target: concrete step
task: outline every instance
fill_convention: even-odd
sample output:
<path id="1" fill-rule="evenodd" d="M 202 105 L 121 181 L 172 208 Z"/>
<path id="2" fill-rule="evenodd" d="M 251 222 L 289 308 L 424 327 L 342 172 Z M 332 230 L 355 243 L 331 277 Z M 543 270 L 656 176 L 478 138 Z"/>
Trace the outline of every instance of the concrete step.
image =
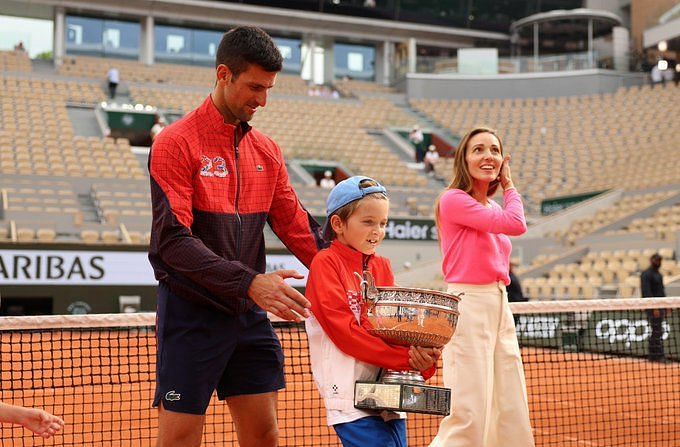
<path id="1" fill-rule="evenodd" d="M 90 194 L 78 194 L 77 197 L 81 212 L 83 213 L 83 222 L 99 223 L 100 219 L 95 205 Z"/>
<path id="2" fill-rule="evenodd" d="M 88 137 L 92 136 L 102 138 L 103 136 L 95 115 L 94 109 L 90 107 L 67 106 L 67 112 L 74 130 L 75 135 Z"/>

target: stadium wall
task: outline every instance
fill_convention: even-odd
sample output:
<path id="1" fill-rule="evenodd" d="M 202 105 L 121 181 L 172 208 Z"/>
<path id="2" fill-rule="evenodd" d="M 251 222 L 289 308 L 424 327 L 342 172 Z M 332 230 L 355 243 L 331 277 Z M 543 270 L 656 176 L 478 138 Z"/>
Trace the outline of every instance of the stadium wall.
<path id="1" fill-rule="evenodd" d="M 409 74 L 394 87 L 406 93 L 410 99 L 489 99 L 572 96 L 589 95 L 615 92 L 618 88 L 644 84 L 645 76 L 641 73 L 622 73 L 610 70 L 593 69 L 577 71 L 491 75 L 486 76 L 441 74 Z"/>

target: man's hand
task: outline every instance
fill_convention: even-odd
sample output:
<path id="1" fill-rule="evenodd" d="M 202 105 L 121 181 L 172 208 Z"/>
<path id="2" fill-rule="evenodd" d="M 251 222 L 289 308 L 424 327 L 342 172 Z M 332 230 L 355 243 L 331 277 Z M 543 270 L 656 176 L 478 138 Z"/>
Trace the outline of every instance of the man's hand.
<path id="1" fill-rule="evenodd" d="M 312 306 L 305 297 L 292 287 L 283 281 L 285 278 L 292 278 L 301 279 L 305 277 L 294 270 L 278 270 L 273 272 L 264 274 L 258 274 L 253 280 L 248 290 L 248 296 L 264 310 L 273 314 L 285 320 L 298 322 L 302 321 L 302 317 L 306 318 L 311 315 L 308 309 Z"/>
<path id="2" fill-rule="evenodd" d="M 441 349 L 437 348 L 428 348 L 411 346 L 409 350 L 409 363 L 412 368 L 417 371 L 424 371 L 435 365 L 441 354 Z"/>

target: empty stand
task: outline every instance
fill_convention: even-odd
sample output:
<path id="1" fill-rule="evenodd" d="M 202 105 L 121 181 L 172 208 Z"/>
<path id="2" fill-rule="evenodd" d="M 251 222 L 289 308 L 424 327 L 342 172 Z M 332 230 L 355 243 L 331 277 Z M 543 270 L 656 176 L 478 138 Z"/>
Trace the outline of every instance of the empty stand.
<path id="1" fill-rule="evenodd" d="M 680 98 L 680 88 L 672 84 L 664 86 L 623 88 L 612 94 L 565 97 L 480 100 L 411 99 L 412 107 L 429 117 L 441 126 L 461 136 L 475 125 L 484 124 L 497 129 L 503 140 L 506 151 L 512 155 L 513 176 L 531 211 L 538 212 L 540 201 L 545 198 L 616 188 L 633 190 L 680 183 L 680 170 L 667 166 L 666 170 L 659 166 L 667 161 L 669 148 L 677 145 L 676 136 L 680 131 L 680 122 L 661 110 L 672 110 Z M 436 171 L 450 178 L 452 170 L 452 159 L 441 159 Z"/>
<path id="2" fill-rule="evenodd" d="M 0 51 L 0 72 L 31 72 L 32 68 L 30 60 L 27 53 L 23 51 Z"/>
<path id="3" fill-rule="evenodd" d="M 169 84 L 177 86 L 191 86 L 209 88 L 215 83 L 215 72 L 214 68 L 172 64 L 157 63 L 153 65 L 146 65 L 136 61 L 93 57 L 87 56 L 79 56 L 77 57 L 66 57 L 58 69 L 59 74 L 67 76 L 105 80 L 108 70 L 114 67 L 119 70 L 121 82 L 131 83 Z M 307 95 L 307 84 L 298 76 L 281 74 L 277 76 L 276 89 L 279 94 Z"/>
<path id="4" fill-rule="evenodd" d="M 665 277 L 672 277 L 680 274 L 680 265 L 677 261 L 674 251 L 671 247 L 656 250 L 652 249 L 640 250 L 623 250 L 592 252 L 583 257 L 579 263 L 557 264 L 544 276 L 536 278 L 525 278 L 521 280 L 525 295 L 533 299 L 554 299 L 599 298 L 601 290 L 606 289 L 614 292 L 616 296 L 625 297 L 639 296 L 640 276 L 641 271 L 649 267 L 649 257 L 657 251 L 663 256 L 661 271 Z"/>

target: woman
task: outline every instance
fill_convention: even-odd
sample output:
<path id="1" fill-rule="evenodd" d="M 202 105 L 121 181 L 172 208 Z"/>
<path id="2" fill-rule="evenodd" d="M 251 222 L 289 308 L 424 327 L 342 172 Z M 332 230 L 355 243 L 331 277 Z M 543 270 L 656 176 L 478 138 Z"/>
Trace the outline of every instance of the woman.
<path id="1" fill-rule="evenodd" d="M 459 305 L 460 314 L 456 332 L 443 351 L 444 384 L 452 390 L 452 413 L 442 421 L 431 447 L 494 447 L 498 446 L 533 447 L 534 443 L 530 425 L 523 367 L 512 315 L 509 308 L 505 286 L 509 284 L 509 263 L 511 244 L 508 236 L 518 236 L 527 231 L 521 199 L 512 182 L 508 155 L 504 156 L 501 141 L 493 129 L 477 126 L 464 137 L 455 155 L 453 180 L 438 200 L 436 214 L 443 259 L 443 272 L 450 292 L 465 293 Z M 499 186 L 504 190 L 504 207 L 500 206 L 490 199 Z"/>

